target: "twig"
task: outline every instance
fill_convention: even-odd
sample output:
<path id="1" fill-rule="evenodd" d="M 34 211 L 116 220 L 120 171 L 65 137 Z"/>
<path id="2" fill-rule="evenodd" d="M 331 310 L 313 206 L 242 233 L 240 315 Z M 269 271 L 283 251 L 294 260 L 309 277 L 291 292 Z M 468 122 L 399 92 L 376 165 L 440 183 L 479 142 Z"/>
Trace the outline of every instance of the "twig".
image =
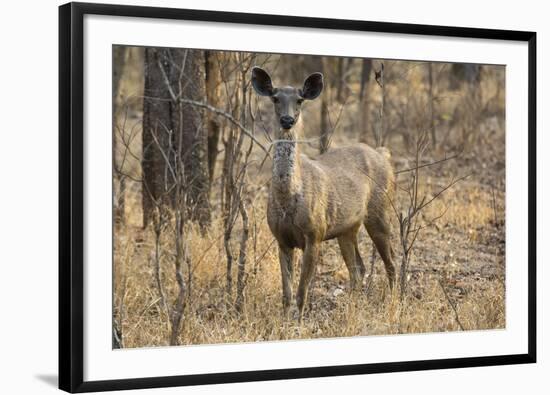
<path id="1" fill-rule="evenodd" d="M 246 128 L 236 119 L 230 114 L 224 111 L 205 103 L 187 99 L 181 98 L 179 100 L 183 103 L 193 105 L 202 108 L 204 108 L 216 114 L 220 115 L 224 117 L 236 126 L 255 143 L 269 156 L 269 149 L 265 147 L 262 143 L 258 141 L 251 131 Z"/>
<path id="2" fill-rule="evenodd" d="M 423 168 L 428 167 L 447 161 L 457 158 L 461 153 L 458 153 L 450 157 L 446 157 L 442 159 L 432 162 L 417 166 L 393 172 L 396 174 L 396 175 L 402 173 L 410 171 L 414 171 Z"/>
<path id="3" fill-rule="evenodd" d="M 450 298 L 444 286 L 441 281 L 441 279 L 438 279 L 438 282 L 448 302 L 452 308 L 454 312 L 455 316 L 455 319 L 459 326 L 462 331 L 464 331 L 465 330 L 459 318 L 458 311 L 457 313 L 456 307 Z"/>
<path id="4" fill-rule="evenodd" d="M 416 211 L 420 211 L 431 203 L 436 199 L 442 194 L 449 189 L 459 182 L 471 176 L 471 174 L 468 174 L 452 181 L 445 187 L 443 188 L 437 193 L 429 200 L 428 201 L 421 204 Z"/>

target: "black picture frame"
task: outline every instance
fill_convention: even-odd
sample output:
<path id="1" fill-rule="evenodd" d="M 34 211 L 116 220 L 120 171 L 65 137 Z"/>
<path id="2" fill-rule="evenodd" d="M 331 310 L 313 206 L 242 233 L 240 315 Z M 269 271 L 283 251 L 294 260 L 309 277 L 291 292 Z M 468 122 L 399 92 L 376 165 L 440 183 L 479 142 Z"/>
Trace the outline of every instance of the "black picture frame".
<path id="1" fill-rule="evenodd" d="M 532 363 L 536 362 L 536 32 L 531 32 L 360 21 L 272 15 L 134 6 L 80 3 L 69 3 L 59 7 L 59 388 L 69 392 L 84 392 L 256 381 L 377 373 Z M 301 27 L 465 38 L 520 41 L 528 43 L 528 224 L 528 352 L 524 354 L 505 355 L 336 366 L 207 374 L 139 378 L 99 381 L 83 381 L 83 289 L 84 283 L 83 262 L 84 206 L 83 183 L 84 170 L 83 165 L 84 142 L 83 129 L 83 56 L 84 46 L 83 17 L 87 14 L 212 22 L 224 22 L 289 27 Z"/>

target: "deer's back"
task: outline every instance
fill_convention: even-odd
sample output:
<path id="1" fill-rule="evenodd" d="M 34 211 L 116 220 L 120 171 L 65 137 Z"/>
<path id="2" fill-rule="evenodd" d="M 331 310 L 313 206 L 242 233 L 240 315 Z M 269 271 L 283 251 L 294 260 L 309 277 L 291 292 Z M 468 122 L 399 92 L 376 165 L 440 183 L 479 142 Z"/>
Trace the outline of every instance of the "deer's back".
<path id="1" fill-rule="evenodd" d="M 327 174 L 329 183 L 340 191 L 345 191 L 345 187 L 350 187 L 354 192 L 360 185 L 367 185 L 370 193 L 380 188 L 389 190 L 394 181 L 394 175 L 390 160 L 390 151 L 383 147 L 375 149 L 365 144 L 360 143 L 356 145 L 332 149 L 315 159 L 309 159 L 310 165 L 319 167 Z"/>
<path id="2" fill-rule="evenodd" d="M 386 210 L 389 200 L 393 198 L 394 182 L 394 175 L 390 160 L 390 155 L 388 150 L 384 148 L 375 149 L 365 144 L 356 144 L 358 145 L 332 149 L 325 153 L 314 160 L 309 160 L 314 173 L 314 167 L 319 167 L 326 176 L 326 182 L 320 186 L 326 190 L 317 192 L 325 196 L 326 203 L 327 239 L 338 235 L 354 225 L 363 223 L 367 215 L 378 215 L 382 211 Z M 311 190 L 316 190 L 315 186 L 311 186 Z"/>
<path id="3" fill-rule="evenodd" d="M 289 204 L 293 215 L 282 221 L 278 218 L 273 218 L 270 222 L 275 224 L 275 231 L 287 235 L 294 245 L 301 248 L 305 234 L 323 240 L 334 238 L 363 223 L 370 212 L 374 215 L 386 208 L 388 200 L 393 190 L 393 172 L 389 159 L 389 152 L 384 149 L 375 149 L 363 144 L 348 147 L 334 148 L 314 159 L 302 156 L 302 175 L 302 189 Z"/>

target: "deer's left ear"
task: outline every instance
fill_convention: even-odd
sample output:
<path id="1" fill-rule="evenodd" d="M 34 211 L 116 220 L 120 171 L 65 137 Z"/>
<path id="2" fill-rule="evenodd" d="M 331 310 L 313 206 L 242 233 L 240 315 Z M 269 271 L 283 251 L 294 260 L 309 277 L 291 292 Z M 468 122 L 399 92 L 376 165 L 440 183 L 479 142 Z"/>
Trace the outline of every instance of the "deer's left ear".
<path id="1" fill-rule="evenodd" d="M 323 89 L 324 84 L 323 79 L 323 75 L 317 72 L 312 74 L 306 78 L 301 92 L 301 96 L 305 99 L 309 100 L 313 100 L 318 97 L 321 93 Z"/>

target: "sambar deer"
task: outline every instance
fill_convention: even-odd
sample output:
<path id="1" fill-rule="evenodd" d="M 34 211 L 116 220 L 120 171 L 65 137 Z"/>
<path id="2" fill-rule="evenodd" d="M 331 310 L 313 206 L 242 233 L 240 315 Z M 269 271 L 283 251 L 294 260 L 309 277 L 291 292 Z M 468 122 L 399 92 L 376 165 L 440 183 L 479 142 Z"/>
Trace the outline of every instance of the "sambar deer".
<path id="1" fill-rule="evenodd" d="M 303 259 L 296 299 L 299 320 L 302 319 L 310 285 L 320 256 L 320 246 L 323 241 L 337 238 L 342 255 L 350 275 L 350 286 L 352 290 L 360 287 L 365 273 L 365 267 L 358 249 L 357 235 L 361 225 L 365 226 L 383 261 L 391 289 L 395 281 L 395 269 L 392 261 L 393 253 L 390 238 L 391 229 L 390 220 L 391 201 L 395 187 L 389 151 L 384 148 L 374 149 L 364 144 L 331 149 L 313 160 L 300 153 L 300 139 L 294 127 L 299 119 L 302 103 L 307 100 L 314 100 L 322 93 L 324 83 L 322 73 L 314 73 L 307 77 L 301 89 L 289 86 L 274 87 L 268 72 L 255 66 L 252 70 L 252 85 L 259 95 L 269 97 L 273 103 L 277 123 L 274 144 L 274 153 L 267 213 L 268 224 L 278 243 L 282 282 L 284 315 L 288 315 L 292 297 L 292 286 L 294 275 L 294 252 L 296 248 L 303 250 Z"/>

